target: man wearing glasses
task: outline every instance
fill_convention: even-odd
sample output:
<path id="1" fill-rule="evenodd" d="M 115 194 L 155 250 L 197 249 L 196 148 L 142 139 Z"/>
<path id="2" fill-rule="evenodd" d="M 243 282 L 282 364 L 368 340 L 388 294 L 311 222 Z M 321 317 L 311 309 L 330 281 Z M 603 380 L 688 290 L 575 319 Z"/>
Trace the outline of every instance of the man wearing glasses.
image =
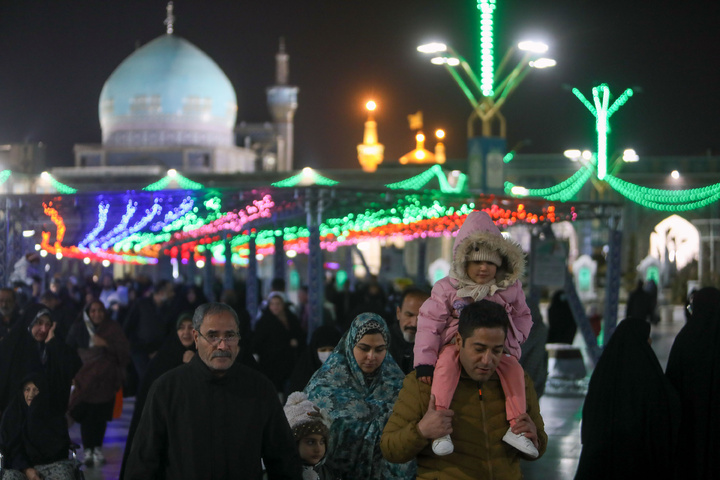
<path id="1" fill-rule="evenodd" d="M 193 317 L 193 332 L 198 354 L 189 362 L 163 375 L 151 387 L 132 446 L 125 475 L 126 479 L 224 479 L 239 478 L 262 479 L 262 461 L 270 479 L 301 479 L 301 466 L 292 434 L 274 388 L 267 378 L 235 361 L 239 352 L 239 321 L 236 312 L 230 306 L 220 303 L 207 303 L 197 308 Z"/>

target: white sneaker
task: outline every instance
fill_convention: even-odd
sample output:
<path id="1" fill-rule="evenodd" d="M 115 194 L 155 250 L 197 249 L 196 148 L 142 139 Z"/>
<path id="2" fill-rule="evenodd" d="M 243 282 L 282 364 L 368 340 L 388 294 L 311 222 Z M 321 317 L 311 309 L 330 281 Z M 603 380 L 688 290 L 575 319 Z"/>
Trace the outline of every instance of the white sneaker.
<path id="1" fill-rule="evenodd" d="M 516 434 L 512 432 L 511 428 L 509 428 L 502 440 L 518 450 L 523 453 L 533 458 L 537 458 L 539 456 L 539 452 L 531 440 L 527 438 L 522 434 Z"/>
<path id="2" fill-rule="evenodd" d="M 454 450 L 454 446 L 450 435 L 445 435 L 445 436 L 435 439 L 432 444 L 432 450 L 435 454 L 439 456 L 443 456 L 451 454 Z"/>
<path id="3" fill-rule="evenodd" d="M 97 467 L 104 465 L 106 462 L 106 460 L 104 456 L 100 447 L 96 447 L 93 451 L 92 457 L 94 466 Z"/>

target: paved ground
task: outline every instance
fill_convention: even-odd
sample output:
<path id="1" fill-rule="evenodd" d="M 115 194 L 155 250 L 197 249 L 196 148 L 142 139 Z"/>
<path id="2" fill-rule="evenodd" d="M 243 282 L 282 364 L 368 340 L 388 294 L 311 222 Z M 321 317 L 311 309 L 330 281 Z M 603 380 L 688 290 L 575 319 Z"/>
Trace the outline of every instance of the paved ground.
<path id="1" fill-rule="evenodd" d="M 539 402 L 549 438 L 549 444 L 546 454 L 540 459 L 534 462 L 524 462 L 522 467 L 525 478 L 531 480 L 558 480 L 573 479 L 581 450 L 580 437 L 580 422 L 584 397 L 555 397 L 545 395 Z M 126 399 L 123 408 L 123 414 L 121 418 L 110 423 L 105 439 L 104 452 L 108 463 L 100 468 L 83 467 L 87 480 L 114 480 L 118 478 L 128 427 L 134 404 L 133 399 Z M 664 369 L 671 346 L 676 334 L 684 324 L 683 307 L 675 307 L 672 322 L 663 322 L 652 328 L 653 347 Z M 72 439 L 80 445 L 79 425 L 74 425 L 70 431 Z M 575 344 L 582 347 L 582 341 L 577 337 Z"/>

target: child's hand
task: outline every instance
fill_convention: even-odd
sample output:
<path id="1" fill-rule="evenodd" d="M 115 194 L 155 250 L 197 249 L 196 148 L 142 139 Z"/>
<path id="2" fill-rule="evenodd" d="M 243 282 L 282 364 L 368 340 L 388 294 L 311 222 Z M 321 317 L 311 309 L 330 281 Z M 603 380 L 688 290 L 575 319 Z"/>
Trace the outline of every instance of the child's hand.
<path id="1" fill-rule="evenodd" d="M 433 384 L 432 383 L 432 377 L 430 376 L 425 376 L 421 377 L 418 377 L 418 380 L 429 385 Z"/>

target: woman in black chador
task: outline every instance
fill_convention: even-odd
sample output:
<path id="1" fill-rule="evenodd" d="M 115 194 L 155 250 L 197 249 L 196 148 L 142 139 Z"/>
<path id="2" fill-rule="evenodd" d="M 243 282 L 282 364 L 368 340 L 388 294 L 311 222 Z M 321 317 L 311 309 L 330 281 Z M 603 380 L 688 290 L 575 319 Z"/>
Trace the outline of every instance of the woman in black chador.
<path id="1" fill-rule="evenodd" d="M 629 318 L 620 323 L 604 350 L 592 375 L 583 410 L 581 439 L 583 447 L 576 476 L 577 480 L 596 479 L 631 479 L 646 478 L 655 480 L 675 478 L 673 472 L 678 431 L 680 424 L 680 403 L 676 391 L 665 377 L 658 360 L 650 345 L 650 324 L 643 319 Z"/>

